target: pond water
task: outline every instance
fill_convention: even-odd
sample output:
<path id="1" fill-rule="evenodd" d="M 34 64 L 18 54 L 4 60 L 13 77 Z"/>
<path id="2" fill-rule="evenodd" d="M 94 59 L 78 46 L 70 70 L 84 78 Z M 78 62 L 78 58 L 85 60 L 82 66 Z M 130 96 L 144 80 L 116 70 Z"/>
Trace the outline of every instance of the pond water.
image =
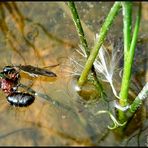
<path id="1" fill-rule="evenodd" d="M 3 146 L 63 146 L 67 145 L 78 146 L 115 146 L 119 145 L 126 146 L 143 146 L 148 145 L 148 102 L 147 100 L 137 114 L 139 118 L 132 121 L 129 125 L 125 132 L 125 137 L 123 138 L 114 130 L 109 130 L 108 125 L 112 126 L 112 121 L 107 114 L 95 115 L 99 110 L 112 110 L 114 113 L 114 107 L 111 100 L 115 99 L 109 84 L 105 82 L 101 82 L 107 95 L 104 101 L 93 85 L 88 82 L 78 93 L 77 78 L 77 72 L 79 76 L 86 60 L 76 50 L 80 50 L 79 43 L 79 39 L 66 2 L 10 2 L 8 3 L 0 3 L 0 57 L 1 61 L 0 66 L 1 72 L 4 66 L 11 65 L 31 65 L 47 69 L 57 74 L 57 77 L 52 78 L 41 76 L 37 77 L 33 77 L 21 71 L 21 83 L 37 92 L 34 103 L 28 107 L 24 108 L 17 108 L 9 105 L 7 101 L 4 92 L 0 91 L 1 96 L 0 101 L 0 145 Z M 147 61 L 148 54 L 147 49 L 148 45 L 147 40 L 147 25 L 148 19 L 147 10 L 148 4 L 142 1 L 142 19 L 138 42 L 136 50 L 133 72 L 132 82 L 130 90 L 130 96 L 133 97 L 137 96 L 147 80 Z M 114 2 L 76 2 L 76 4 L 81 20 L 82 18 L 85 33 L 90 47 L 93 45 L 96 33 L 98 33 L 102 23 Z M 107 38 L 105 45 L 108 49 L 112 49 L 113 45 L 117 48 L 123 50 L 122 31 L 122 13 L 120 13 L 115 20 Z M 121 80 L 119 76 L 119 70 L 116 75 L 116 88 L 120 90 Z M 120 65 L 121 67 L 123 62 L 121 59 Z M 133 9 L 136 9 L 136 2 Z M 21 91 L 28 91 L 22 88 Z"/>

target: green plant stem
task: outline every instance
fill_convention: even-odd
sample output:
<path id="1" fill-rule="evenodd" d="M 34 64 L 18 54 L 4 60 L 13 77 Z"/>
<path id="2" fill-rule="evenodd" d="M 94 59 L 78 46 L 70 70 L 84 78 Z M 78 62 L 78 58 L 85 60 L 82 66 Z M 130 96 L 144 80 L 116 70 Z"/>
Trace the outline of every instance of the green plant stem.
<path id="1" fill-rule="evenodd" d="M 88 46 L 84 33 L 81 23 L 79 16 L 77 12 L 77 10 L 75 6 L 74 2 L 70 1 L 69 3 L 68 1 L 68 5 L 71 11 L 73 20 L 74 22 L 79 36 L 81 44 L 85 51 L 87 55 L 87 57 L 90 53 L 89 48 L 88 50 Z"/>
<path id="2" fill-rule="evenodd" d="M 130 49 L 131 37 L 131 33 L 132 19 L 132 3 L 130 2 L 122 2 L 123 14 L 124 19 L 123 20 L 124 27 L 123 31 L 124 35 L 124 55 L 126 55 L 127 51 L 131 50 Z M 127 57 L 125 56 L 124 56 L 125 58 Z"/>
<path id="3" fill-rule="evenodd" d="M 115 2 L 108 15 L 100 31 L 98 42 L 97 40 L 94 46 L 91 51 L 90 56 L 89 56 L 84 68 L 80 77 L 78 81 L 78 85 L 82 86 L 85 82 L 86 80 L 90 70 L 93 64 L 93 62 L 94 62 L 99 50 L 103 43 L 109 29 L 112 23 L 120 8 L 121 7 L 120 2 Z"/>
<path id="4" fill-rule="evenodd" d="M 68 2 L 68 5 L 71 11 L 73 20 L 75 24 L 80 40 L 82 46 L 87 56 L 87 58 L 90 54 L 90 50 L 89 50 L 87 42 L 85 36 L 81 23 L 79 16 L 77 12 L 77 10 L 75 6 L 74 2 L 70 2 L 72 1 Z M 98 91 L 101 92 L 101 95 L 103 98 L 104 94 L 103 88 L 101 84 L 97 78 L 95 70 L 93 66 L 92 66 L 91 70 L 93 75 L 92 82 L 93 80 L 93 83 Z"/>
<path id="5" fill-rule="evenodd" d="M 148 98 L 148 82 L 147 82 L 141 91 L 130 106 L 130 110 L 129 108 L 127 115 L 128 113 L 128 117 L 131 117 L 136 111 L 140 106 L 145 99 Z"/>
<path id="6" fill-rule="evenodd" d="M 123 77 L 122 82 L 124 79 L 124 83 L 122 83 L 121 90 L 125 90 L 120 92 L 120 96 L 122 101 L 120 101 L 120 105 L 125 106 L 127 105 L 128 89 L 129 85 L 130 73 L 127 72 L 130 72 L 131 66 L 130 64 L 129 66 L 130 58 L 131 58 L 129 54 L 130 47 L 131 41 L 131 25 L 132 21 L 131 23 L 132 13 L 132 6 L 131 2 L 122 2 L 123 14 L 123 22 L 124 28 L 123 26 L 124 42 L 124 66 L 125 64 L 124 68 L 125 68 L 123 73 Z M 125 85 L 126 83 L 126 87 Z"/>
<path id="7" fill-rule="evenodd" d="M 134 56 L 136 43 L 137 41 L 139 28 L 140 24 L 141 12 L 141 3 L 139 6 L 138 14 L 136 20 L 135 26 L 132 39 L 131 43 L 130 48 L 128 51 L 125 49 L 126 50 L 125 54 L 126 58 L 124 58 L 125 62 L 124 60 L 124 68 L 122 81 L 120 95 L 120 100 L 119 102 L 121 106 L 125 106 L 127 105 L 128 93 L 129 88 L 130 84 L 131 74 L 132 67 Z M 123 111 L 119 111 L 119 120 L 123 122 L 126 120 L 125 117 L 125 115 Z M 127 19 L 127 17 L 123 18 L 126 19 Z M 124 38 L 125 40 L 128 38 Z"/>

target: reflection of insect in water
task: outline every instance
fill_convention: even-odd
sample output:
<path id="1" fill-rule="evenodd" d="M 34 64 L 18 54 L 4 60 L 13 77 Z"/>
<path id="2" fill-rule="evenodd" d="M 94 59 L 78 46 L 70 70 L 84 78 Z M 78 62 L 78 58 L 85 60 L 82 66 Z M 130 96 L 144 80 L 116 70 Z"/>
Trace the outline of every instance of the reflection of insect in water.
<path id="1" fill-rule="evenodd" d="M 11 105 L 18 107 L 25 107 L 30 105 L 34 102 L 35 98 L 34 94 L 27 93 L 17 91 L 20 84 L 20 79 L 21 79 L 19 71 L 21 70 L 32 76 L 37 76 L 39 75 L 51 77 L 56 77 L 56 74 L 50 71 L 40 68 L 29 65 L 25 65 L 27 66 L 6 66 L 4 67 L 2 72 L 0 72 L 0 87 L 5 94 L 7 94 L 7 100 L 10 104 Z"/>

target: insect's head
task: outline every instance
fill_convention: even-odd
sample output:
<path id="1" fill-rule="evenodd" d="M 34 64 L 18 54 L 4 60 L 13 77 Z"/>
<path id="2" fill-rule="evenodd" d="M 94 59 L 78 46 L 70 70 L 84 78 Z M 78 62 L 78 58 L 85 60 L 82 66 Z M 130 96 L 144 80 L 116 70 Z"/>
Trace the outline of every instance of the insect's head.
<path id="1" fill-rule="evenodd" d="M 6 74 L 11 74 L 16 73 L 16 70 L 11 66 L 5 66 L 3 69 L 3 73 Z"/>
<path id="2" fill-rule="evenodd" d="M 7 78 L 12 80 L 16 82 L 17 83 L 19 82 L 17 81 L 21 78 L 20 77 L 19 71 L 12 66 L 6 66 L 3 68 L 3 72 L 0 72 L 5 76 L 1 78 Z"/>

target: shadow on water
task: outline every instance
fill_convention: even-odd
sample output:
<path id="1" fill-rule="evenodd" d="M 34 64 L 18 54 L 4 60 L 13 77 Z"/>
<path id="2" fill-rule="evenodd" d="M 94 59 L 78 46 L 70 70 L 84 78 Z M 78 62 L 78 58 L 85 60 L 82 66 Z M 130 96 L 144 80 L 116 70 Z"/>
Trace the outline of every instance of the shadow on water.
<path id="1" fill-rule="evenodd" d="M 26 108 L 16 108 L 8 104 L 5 94 L 1 91 L 0 110 L 0 145 L 11 145 L 15 146 L 28 145 L 34 146 L 47 145 L 82 145 L 87 146 L 106 145 L 144 145 L 146 141 L 147 125 L 147 105 L 143 106 L 137 115 L 139 115 L 140 123 L 132 128 L 133 123 L 138 123 L 137 118 L 132 120 L 125 132 L 126 132 L 125 139 L 119 140 L 117 133 L 108 129 L 107 126 L 113 124 L 108 115 L 104 114 L 97 116 L 95 115 L 98 110 L 112 110 L 113 106 L 111 101 L 114 97 L 108 83 L 103 83 L 105 89 L 107 93 L 107 100 L 102 100 L 93 85 L 88 83 L 81 91 L 77 92 L 76 89 L 77 85 L 76 82 L 77 78 L 75 76 L 79 75 L 83 66 L 85 61 L 75 50 L 79 49 L 78 42 L 78 38 L 71 19 L 69 13 L 67 6 L 62 2 L 40 2 L 36 3 L 28 2 L 23 3 L 15 2 L 1 2 L 0 5 L 0 43 L 1 71 L 5 65 L 32 65 L 38 67 L 43 67 L 56 73 L 57 77 L 55 78 L 48 78 L 43 76 L 33 77 L 27 75 L 21 71 L 21 83 L 18 90 L 35 94 L 35 102 L 30 106 Z M 112 4 L 112 2 L 105 3 L 106 7 L 103 2 L 77 2 L 76 4 L 82 16 L 83 23 L 87 31 L 86 32 L 91 45 L 93 42 L 93 32 L 98 32 L 98 26 L 100 27 L 99 17 L 105 16 L 104 11 L 107 13 Z M 134 69 L 134 77 L 132 83 L 130 96 L 136 96 L 145 82 L 143 78 L 140 79 L 139 75 L 144 78 L 146 67 L 142 67 L 143 63 L 146 63 L 146 59 L 140 61 L 135 59 L 136 64 L 141 64 L 140 68 Z M 108 39 L 108 50 L 111 44 L 122 34 L 111 33 L 119 31 L 115 25 L 110 33 L 111 38 Z M 73 66 L 69 60 L 74 58 L 76 66 Z M 146 51 L 142 53 L 136 53 L 139 57 L 144 55 Z M 139 40 L 138 48 L 143 49 Z M 118 17 L 117 21 L 119 27 L 122 22 L 118 21 L 119 17 Z M 88 15 L 89 11 L 91 12 L 90 18 Z M 142 46 L 147 45 L 145 41 Z M 118 83 L 116 87 L 120 87 Z"/>

